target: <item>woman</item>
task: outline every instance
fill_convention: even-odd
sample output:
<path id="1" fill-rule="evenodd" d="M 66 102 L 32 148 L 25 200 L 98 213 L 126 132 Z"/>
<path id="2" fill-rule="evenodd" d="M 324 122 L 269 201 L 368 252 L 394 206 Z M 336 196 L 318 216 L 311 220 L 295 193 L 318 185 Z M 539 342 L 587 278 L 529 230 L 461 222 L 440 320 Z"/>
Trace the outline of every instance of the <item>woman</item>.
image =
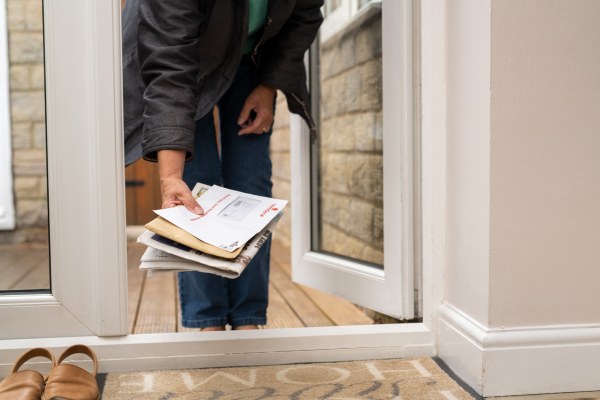
<path id="1" fill-rule="evenodd" d="M 128 0 L 123 13 L 125 128 L 126 163 L 130 164 L 141 157 L 151 161 L 158 161 L 163 208 L 182 204 L 195 213 L 204 213 L 191 196 L 190 188 L 197 182 L 220 185 L 252 194 L 271 197 L 271 167 L 269 148 L 276 90 L 285 92 L 290 111 L 302 115 L 314 133 L 315 127 L 309 114 L 309 98 L 305 82 L 304 54 L 312 42 L 323 19 L 320 10 L 323 0 Z M 228 323 L 234 329 L 253 329 L 265 324 L 268 298 L 269 247 L 267 242 L 241 276 L 234 280 L 193 272 L 178 273 L 178 278 L 183 326 L 223 331 Z M 220 133 L 220 153 L 217 145 L 213 117 L 215 105 L 218 109 Z"/>

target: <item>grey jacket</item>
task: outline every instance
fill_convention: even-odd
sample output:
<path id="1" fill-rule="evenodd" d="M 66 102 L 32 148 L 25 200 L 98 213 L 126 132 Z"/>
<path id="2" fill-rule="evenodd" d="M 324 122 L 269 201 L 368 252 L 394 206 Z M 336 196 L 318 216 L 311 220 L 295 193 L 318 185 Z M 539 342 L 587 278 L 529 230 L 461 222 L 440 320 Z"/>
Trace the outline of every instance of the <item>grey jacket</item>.
<path id="1" fill-rule="evenodd" d="M 232 81 L 242 56 L 242 50 L 247 36 L 248 0 L 127 0 L 123 15 L 123 56 L 125 147 L 127 165 L 142 157 L 155 162 L 157 151 L 163 149 L 186 150 L 186 158 L 193 158 L 195 121 L 210 112 Z M 316 129 L 311 117 L 303 57 L 316 35 L 323 18 L 320 9 L 324 0 L 271 0 L 266 23 L 252 53 L 252 59 L 259 70 L 259 82 L 277 88 L 286 94 L 290 111 L 302 115 L 314 133 Z"/>

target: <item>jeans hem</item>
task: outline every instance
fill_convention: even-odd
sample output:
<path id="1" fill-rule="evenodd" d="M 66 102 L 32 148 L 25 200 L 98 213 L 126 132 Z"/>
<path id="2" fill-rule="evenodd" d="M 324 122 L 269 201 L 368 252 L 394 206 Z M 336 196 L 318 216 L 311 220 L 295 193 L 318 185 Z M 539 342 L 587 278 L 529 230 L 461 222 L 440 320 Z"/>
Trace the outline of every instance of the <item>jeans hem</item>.
<path id="1" fill-rule="evenodd" d="M 245 317 L 241 318 L 233 318 L 230 320 L 230 324 L 232 327 L 236 327 L 248 325 L 266 325 L 267 321 L 268 320 L 264 317 Z"/>
<path id="2" fill-rule="evenodd" d="M 191 320 L 182 319 L 181 323 L 183 327 L 190 328 L 203 328 L 219 326 L 223 326 L 223 327 L 227 324 L 227 320 L 223 318 L 219 318 L 217 319 Z"/>

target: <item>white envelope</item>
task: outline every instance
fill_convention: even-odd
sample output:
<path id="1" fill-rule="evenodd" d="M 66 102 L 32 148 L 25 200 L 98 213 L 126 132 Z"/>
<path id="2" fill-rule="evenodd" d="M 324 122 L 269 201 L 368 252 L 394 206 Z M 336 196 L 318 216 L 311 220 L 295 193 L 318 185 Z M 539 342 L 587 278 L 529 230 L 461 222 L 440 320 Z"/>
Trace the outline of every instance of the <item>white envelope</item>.
<path id="1" fill-rule="evenodd" d="M 203 241 L 228 251 L 233 251 L 242 246 L 262 229 L 287 205 L 287 201 L 248 194 L 228 189 L 214 185 L 197 200 L 206 213 L 202 216 L 192 213 L 182 206 L 158 210 L 154 210 L 155 213 Z"/>

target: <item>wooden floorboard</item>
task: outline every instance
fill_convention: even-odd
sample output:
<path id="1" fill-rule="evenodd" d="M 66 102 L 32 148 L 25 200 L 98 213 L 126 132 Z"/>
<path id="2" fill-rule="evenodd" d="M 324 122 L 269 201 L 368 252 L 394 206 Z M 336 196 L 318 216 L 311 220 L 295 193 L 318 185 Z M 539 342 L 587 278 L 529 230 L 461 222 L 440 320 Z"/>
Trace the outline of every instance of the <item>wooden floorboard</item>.
<path id="1" fill-rule="evenodd" d="M 41 260 L 32 266 L 22 278 L 12 286 L 12 290 L 24 291 L 31 290 L 50 290 L 50 272 L 48 258 L 45 257 Z"/>
<path id="2" fill-rule="evenodd" d="M 141 295 L 146 276 L 146 272 L 139 269 L 140 259 L 145 249 L 145 246 L 135 242 L 129 242 L 127 248 L 127 258 L 128 266 L 127 270 L 128 288 L 128 332 L 133 333 L 138 314 L 141 299 Z"/>
<path id="3" fill-rule="evenodd" d="M 33 249 L 27 248 L 20 252 L 18 256 L 5 264 L 3 269 L 0 272 L 0 290 L 15 290 L 15 286 L 22 284 L 22 286 L 30 286 L 25 279 L 30 272 L 43 262 L 48 266 L 48 261 L 49 257 L 47 249 Z M 37 289 L 47 289 L 48 285 L 44 288 L 34 288 Z M 49 274 L 49 268 L 47 267 L 47 274 Z"/>
<path id="4" fill-rule="evenodd" d="M 271 269 L 269 289 L 268 325 L 262 328 L 282 328 L 369 324 L 374 323 L 357 306 L 342 299 L 291 282 L 290 253 L 289 249 L 274 240 L 271 249 Z M 128 293 L 129 333 L 157 333 L 198 331 L 198 328 L 185 328 L 181 326 L 177 286 L 176 273 L 170 272 L 149 273 L 139 270 L 139 260 L 145 249 L 143 245 L 130 241 L 128 245 L 127 267 Z M 16 246 L 0 246 L 0 290 L 19 290 L 49 288 L 48 248 L 18 245 Z"/>
<path id="5" fill-rule="evenodd" d="M 171 272 L 156 272 L 147 275 L 141 296 L 141 300 L 136 323 L 134 329 L 134 333 L 169 333 L 177 331 L 177 322 L 176 315 L 177 309 L 175 291 L 175 273 Z"/>
<path id="6" fill-rule="evenodd" d="M 373 324 L 373 320 L 355 305 L 350 302 L 340 298 L 308 287 L 303 285 L 297 285 L 334 324 L 338 326 L 359 325 L 368 325 Z M 291 278 L 290 250 L 277 241 L 272 241 L 271 254 L 272 259 L 276 264 L 280 265 L 282 269 L 290 280 Z"/>
<path id="7" fill-rule="evenodd" d="M 289 328 L 304 327 L 304 324 L 282 296 L 271 283 L 269 286 L 269 305 L 267 311 L 267 324 L 264 328 L 268 329 L 271 328 Z"/>
<path id="8" fill-rule="evenodd" d="M 270 280 L 272 284 L 278 291 L 302 322 L 303 326 L 311 327 L 328 326 L 334 325 L 333 321 L 329 318 L 323 312 L 307 294 L 297 285 L 293 283 L 277 261 L 273 257 L 271 263 Z"/>

